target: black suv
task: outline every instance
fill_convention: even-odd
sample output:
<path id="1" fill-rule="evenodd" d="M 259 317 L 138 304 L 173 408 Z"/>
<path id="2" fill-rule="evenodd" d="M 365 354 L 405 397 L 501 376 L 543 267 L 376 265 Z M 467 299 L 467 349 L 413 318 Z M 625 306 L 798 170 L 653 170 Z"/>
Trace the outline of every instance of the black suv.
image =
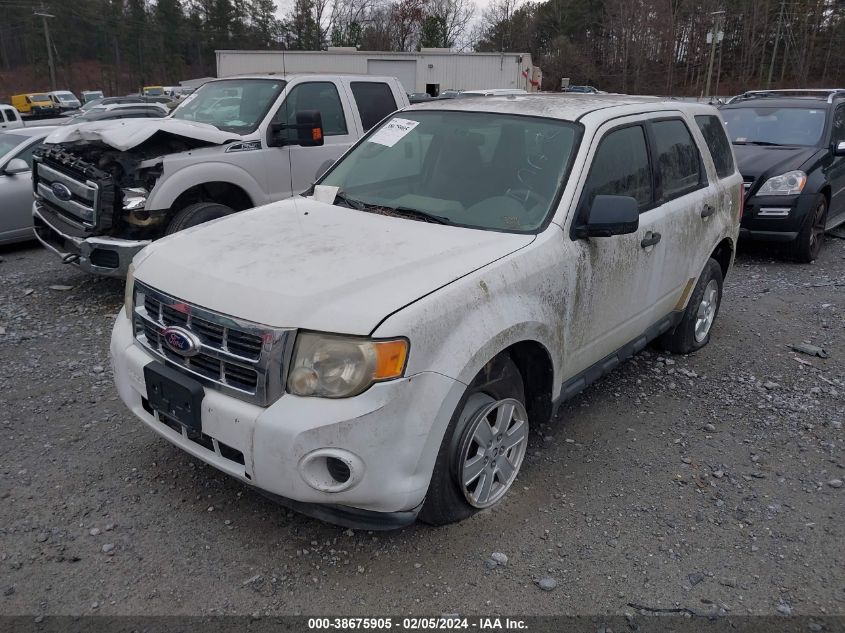
<path id="1" fill-rule="evenodd" d="M 800 261 L 810 262 L 818 256 L 824 233 L 845 221 L 845 89 L 839 90 L 781 90 L 748 92 L 733 98 L 720 110 L 733 146 L 745 187 L 745 208 L 741 226 L 741 238 L 787 242 L 791 255 Z"/>

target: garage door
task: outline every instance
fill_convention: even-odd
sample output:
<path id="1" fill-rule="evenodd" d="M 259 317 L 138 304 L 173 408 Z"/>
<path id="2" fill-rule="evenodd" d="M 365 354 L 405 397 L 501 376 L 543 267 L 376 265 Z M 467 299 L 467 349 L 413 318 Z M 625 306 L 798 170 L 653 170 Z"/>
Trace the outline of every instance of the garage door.
<path id="1" fill-rule="evenodd" d="M 367 72 L 371 75 L 377 75 L 394 77 L 398 78 L 405 89 L 408 93 L 415 92 L 416 82 L 416 60 L 392 60 L 370 59 L 368 62 Z"/>

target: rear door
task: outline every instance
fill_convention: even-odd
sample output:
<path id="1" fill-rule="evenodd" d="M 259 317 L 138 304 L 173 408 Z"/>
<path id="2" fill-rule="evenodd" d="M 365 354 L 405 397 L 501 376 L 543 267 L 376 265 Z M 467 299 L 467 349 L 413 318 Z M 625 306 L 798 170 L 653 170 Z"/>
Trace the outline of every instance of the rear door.
<path id="1" fill-rule="evenodd" d="M 672 312 L 685 292 L 691 290 L 708 253 L 716 244 L 708 235 L 716 213 L 723 205 L 718 184 L 711 184 L 702 156 L 687 120 L 679 113 L 650 120 L 649 126 L 659 205 L 655 212 L 660 234 L 660 256 L 651 291 L 655 319 L 659 319 Z"/>
<path id="2" fill-rule="evenodd" d="M 573 239 L 578 270 L 574 276 L 568 356 L 566 364 L 568 378 L 593 365 L 643 334 L 653 322 L 653 281 L 660 263 L 663 243 L 652 244 L 653 235 L 662 229 L 660 208 L 656 206 L 656 191 L 645 115 L 610 121 L 601 127 L 594 138 L 587 161 L 587 175 L 579 197 L 574 223 L 586 217 L 595 195 L 617 195 L 634 197 L 638 202 L 640 210 L 639 229 L 634 233 L 609 237 Z"/>
<path id="3" fill-rule="evenodd" d="M 833 154 L 832 161 L 828 169 L 828 176 L 831 186 L 831 201 L 828 213 L 828 226 L 836 224 L 845 212 L 845 156 L 836 156 L 834 152 L 830 152 Z M 834 109 L 831 137 L 831 144 L 834 149 L 839 142 L 845 142 L 845 104 L 841 104 Z"/>

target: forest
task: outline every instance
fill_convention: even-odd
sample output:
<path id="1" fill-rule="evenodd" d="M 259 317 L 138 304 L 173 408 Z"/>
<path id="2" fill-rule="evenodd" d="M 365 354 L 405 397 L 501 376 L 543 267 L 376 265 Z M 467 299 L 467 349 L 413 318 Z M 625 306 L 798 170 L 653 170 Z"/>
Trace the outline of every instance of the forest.
<path id="1" fill-rule="evenodd" d="M 413 51 L 423 47 L 447 47 L 457 51 L 529 52 L 544 74 L 543 89 L 558 90 L 564 77 L 576 84 L 587 83 L 608 91 L 673 95 L 702 95 L 709 70 L 712 78 L 709 94 L 732 94 L 748 88 L 839 86 L 845 65 L 845 0 L 548 0 L 544 1 L 494 0 L 482 10 L 470 0 L 295 0 L 281 12 L 274 0 L 0 0 L 0 99 L 16 90 L 46 90 L 49 83 L 47 40 L 54 55 L 58 87 L 76 89 L 99 87 L 111 94 L 131 92 L 147 84 L 171 84 L 183 79 L 215 75 L 215 49 L 321 50 L 331 46 L 352 46 L 364 50 Z"/>

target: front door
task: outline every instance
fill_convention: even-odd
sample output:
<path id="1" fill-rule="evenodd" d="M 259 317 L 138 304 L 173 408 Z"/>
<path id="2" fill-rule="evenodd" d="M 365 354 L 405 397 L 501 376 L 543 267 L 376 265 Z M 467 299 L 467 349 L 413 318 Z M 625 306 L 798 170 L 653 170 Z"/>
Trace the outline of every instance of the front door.
<path id="1" fill-rule="evenodd" d="M 845 103 L 835 108 L 831 137 L 831 144 L 832 162 L 828 170 L 828 176 L 831 186 L 831 203 L 828 212 L 828 226 L 832 226 L 839 222 L 845 214 L 845 156 L 836 156 L 833 151 L 839 142 L 845 142 Z"/>
<path id="2" fill-rule="evenodd" d="M 644 122 L 641 117 L 609 123 L 599 130 L 588 158 L 589 171 L 579 199 L 576 219 L 585 218 L 595 195 L 617 195 L 634 197 L 640 205 L 639 229 L 634 233 L 609 237 L 573 239 L 574 257 L 578 262 L 576 270 L 572 271 L 570 300 L 566 327 L 569 342 L 564 365 L 567 369 L 565 380 L 593 365 L 641 335 L 653 322 L 654 277 L 662 261 L 662 244 L 655 240 L 655 233 L 660 233 L 661 210 L 656 206 L 654 181 Z"/>
<path id="3" fill-rule="evenodd" d="M 273 118 L 274 123 L 295 124 L 297 111 L 318 110 L 322 118 L 324 145 L 313 147 L 303 147 L 296 145 L 270 148 L 271 159 L 266 162 L 268 190 L 272 201 L 282 199 L 306 190 L 326 168 L 351 146 L 358 135 L 354 127 L 353 114 L 341 98 L 338 85 L 331 81 L 312 81 L 293 85 Z M 294 129 L 281 132 L 294 139 L 297 133 Z"/>

